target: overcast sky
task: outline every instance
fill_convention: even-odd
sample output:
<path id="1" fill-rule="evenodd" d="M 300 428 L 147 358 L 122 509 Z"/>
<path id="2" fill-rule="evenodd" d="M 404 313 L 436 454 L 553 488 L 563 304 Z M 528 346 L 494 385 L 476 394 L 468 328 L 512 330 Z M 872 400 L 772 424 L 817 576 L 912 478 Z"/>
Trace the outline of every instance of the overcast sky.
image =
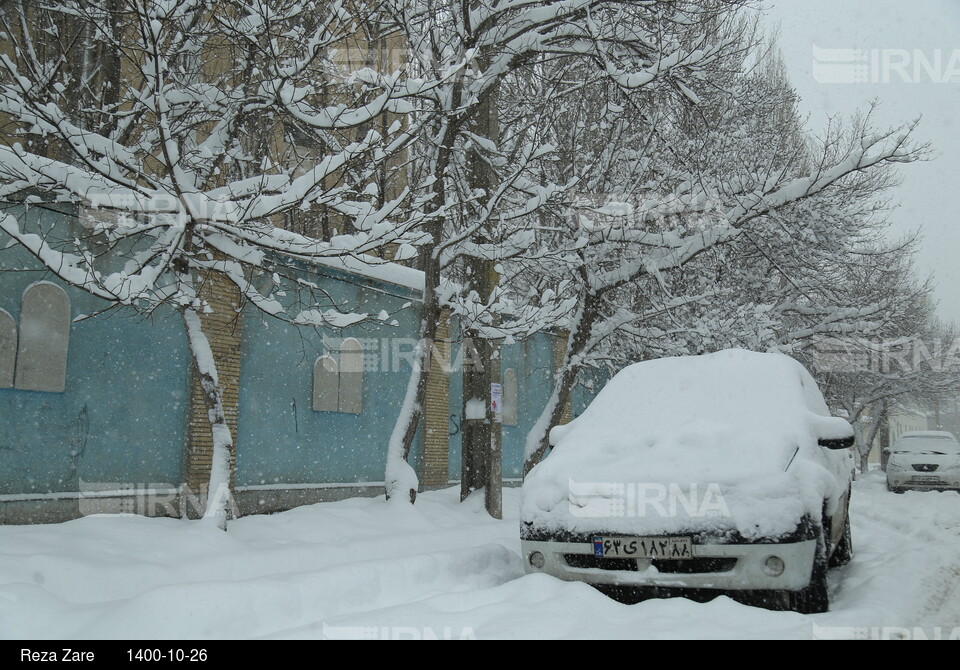
<path id="1" fill-rule="evenodd" d="M 923 240 L 917 262 L 919 272 L 934 277 L 940 317 L 960 322 L 960 139 L 960 0 L 768 0 L 767 21 L 780 26 L 780 46 L 793 83 L 802 99 L 802 110 L 809 115 L 811 130 L 821 129 L 830 115 L 848 116 L 858 110 L 865 110 L 874 98 L 882 103 L 877 119 L 885 125 L 902 124 L 922 116 L 917 138 L 933 145 L 934 159 L 927 163 L 906 165 L 902 170 L 903 182 L 894 196 L 902 204 L 892 217 L 898 232 L 921 228 Z"/>

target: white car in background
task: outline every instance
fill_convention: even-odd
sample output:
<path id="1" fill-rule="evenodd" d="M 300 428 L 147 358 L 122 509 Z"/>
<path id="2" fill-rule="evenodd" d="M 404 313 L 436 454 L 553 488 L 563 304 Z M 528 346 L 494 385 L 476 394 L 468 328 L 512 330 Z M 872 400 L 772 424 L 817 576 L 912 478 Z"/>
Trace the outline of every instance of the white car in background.
<path id="1" fill-rule="evenodd" d="M 631 602 L 648 597 L 682 595 L 705 600 L 722 593 L 768 607 L 810 613 L 828 610 L 827 569 L 850 560 L 852 549 L 848 511 L 853 468 L 853 430 L 847 421 L 831 416 L 814 379 L 800 363 L 785 355 L 732 350 L 703 356 L 660 359 L 634 364 L 619 372 L 575 421 L 551 430 L 552 452 L 530 472 L 522 487 L 521 522 L 522 551 L 527 572 L 586 582 L 619 600 Z"/>
<path id="2" fill-rule="evenodd" d="M 951 433 L 942 431 L 913 431 L 902 434 L 885 452 L 887 456 L 886 475 L 888 490 L 901 493 L 908 489 L 923 490 L 960 490 L 960 444 Z"/>

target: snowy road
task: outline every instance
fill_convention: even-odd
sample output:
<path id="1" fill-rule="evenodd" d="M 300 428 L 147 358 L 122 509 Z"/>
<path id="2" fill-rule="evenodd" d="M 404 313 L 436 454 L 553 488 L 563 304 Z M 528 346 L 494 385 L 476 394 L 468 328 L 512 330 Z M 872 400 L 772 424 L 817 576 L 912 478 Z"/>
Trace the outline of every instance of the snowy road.
<path id="1" fill-rule="evenodd" d="M 178 520 L 131 517 L 89 517 L 53 526 L 0 527 L 0 637 L 5 638 L 433 638 L 699 638 L 960 637 L 960 496 L 955 493 L 887 493 L 881 473 L 872 473 L 855 483 L 852 514 L 856 555 L 851 564 L 831 574 L 832 611 L 810 616 L 750 608 L 723 597 L 702 605 L 677 598 L 621 606 L 582 584 L 564 583 L 542 575 L 523 576 L 517 533 L 518 490 L 505 491 L 506 520 L 491 521 L 474 501 L 458 506 L 456 490 L 424 494 L 414 508 L 389 505 L 380 500 L 358 499 L 297 509 L 283 514 L 237 520 L 227 535 Z"/>

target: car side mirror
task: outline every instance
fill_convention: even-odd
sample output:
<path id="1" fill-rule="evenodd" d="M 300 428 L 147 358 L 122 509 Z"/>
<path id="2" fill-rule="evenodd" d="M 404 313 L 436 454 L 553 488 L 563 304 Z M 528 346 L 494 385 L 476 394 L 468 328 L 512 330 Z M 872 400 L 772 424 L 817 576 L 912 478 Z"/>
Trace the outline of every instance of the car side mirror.
<path id="1" fill-rule="evenodd" d="M 850 436 L 843 438 L 830 438 L 832 439 L 823 438 L 819 439 L 818 442 L 819 446 L 829 449 L 836 450 L 847 449 L 853 446 L 855 442 L 854 436 Z"/>

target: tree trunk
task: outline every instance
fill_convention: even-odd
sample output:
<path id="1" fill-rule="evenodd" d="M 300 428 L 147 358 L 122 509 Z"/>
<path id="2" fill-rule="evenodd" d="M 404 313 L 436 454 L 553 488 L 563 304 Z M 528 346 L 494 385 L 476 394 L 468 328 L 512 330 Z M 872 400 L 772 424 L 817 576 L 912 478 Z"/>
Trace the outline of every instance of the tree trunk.
<path id="1" fill-rule="evenodd" d="M 425 352 L 429 349 L 422 337 L 418 343 L 413 366 L 401 410 L 388 444 L 385 478 L 385 492 L 387 500 L 407 500 L 411 505 L 415 502 L 419 484 L 417 474 L 407 461 L 423 406 L 428 376 L 428 356 Z M 421 324 L 421 333 L 428 331 L 425 318 Z"/>
<path id="2" fill-rule="evenodd" d="M 489 341 L 478 337 L 474 331 L 468 331 L 464 337 L 463 344 L 464 348 L 462 378 L 461 459 L 461 502 L 473 493 L 484 488 L 488 479 L 487 458 L 491 436 L 489 417 L 490 374 L 488 368 L 489 358 Z"/>
<path id="3" fill-rule="evenodd" d="M 866 435 L 863 438 L 863 442 L 858 444 L 859 466 L 860 471 L 864 473 L 868 471 L 869 467 L 869 457 L 872 451 L 874 441 L 879 431 L 881 423 L 881 419 L 872 408 L 870 413 L 874 415 L 874 419 L 871 423 Z M 858 426 L 856 432 L 859 438 L 862 431 Z"/>
<path id="4" fill-rule="evenodd" d="M 463 382 L 461 501 L 465 499 L 476 490 L 484 489 L 485 509 L 495 518 L 502 519 L 502 411 L 494 411 L 492 404 L 492 383 L 501 383 L 501 376 L 498 345 L 492 340 L 477 337 L 472 332 L 464 341 L 464 347 L 472 347 L 473 351 L 463 357 L 465 361 L 478 361 L 481 365 L 463 365 Z"/>
<path id="5" fill-rule="evenodd" d="M 461 498 L 465 499 L 473 490 L 484 489 L 485 507 L 494 518 L 502 518 L 502 438 L 501 411 L 494 412 L 491 404 L 493 384 L 501 384 L 498 344 L 474 332 L 467 333 L 474 345 L 477 356 L 472 359 L 483 363 L 479 366 L 463 366 L 463 391 L 464 413 L 462 419 L 462 445 L 464 464 L 462 475 Z M 467 260 L 468 276 L 467 291 L 475 291 L 482 302 L 488 303 L 493 299 L 499 284 L 496 260 L 472 257 Z M 495 144 L 499 139 L 499 128 L 496 104 L 497 96 L 495 87 L 474 111 L 471 120 L 471 131 Z M 481 189 L 489 196 L 496 188 L 499 178 L 477 145 L 468 151 L 468 173 L 471 190 Z M 489 222 L 473 237 L 476 244 L 496 243 L 496 230 Z M 466 411 L 466 403 L 471 400 L 476 403 L 482 402 L 485 409 L 480 417 L 472 418 Z M 477 61 L 480 68 L 485 70 L 489 65 L 489 58 L 480 57 Z"/>
<path id="6" fill-rule="evenodd" d="M 419 486 L 419 480 L 408 460 L 424 409 L 431 376 L 431 357 L 441 314 L 441 310 L 432 277 L 439 276 L 439 269 L 435 264 L 430 272 L 426 272 L 423 312 L 414 363 L 403 404 L 389 442 L 386 472 L 386 496 L 388 500 L 400 498 L 414 504 Z"/>
<path id="7" fill-rule="evenodd" d="M 223 396 L 215 361 L 208 339 L 202 330 L 200 318 L 195 309 L 186 309 L 182 312 L 192 356 L 199 378 L 209 419 L 213 441 L 213 450 L 209 481 L 206 494 L 203 522 L 214 523 L 222 530 L 226 531 L 231 497 L 230 491 L 231 467 L 233 460 L 234 443 L 224 410 Z"/>
<path id="8" fill-rule="evenodd" d="M 439 218 L 426 227 L 435 243 L 427 246 L 420 258 L 420 264 L 424 274 L 424 288 L 422 314 L 418 343 L 413 367 L 402 407 L 388 444 L 385 486 L 387 499 L 408 500 L 412 505 L 415 501 L 419 482 L 415 472 L 407 461 L 409 457 L 425 405 L 431 372 L 430 362 L 441 315 L 441 308 L 437 291 L 440 281 L 440 257 L 433 252 L 443 233 L 443 219 Z M 434 200 L 440 207 L 446 200 L 446 190 L 443 177 L 449 164 L 450 152 L 441 144 L 435 169 Z"/>
<path id="9" fill-rule="evenodd" d="M 503 493 L 502 452 L 502 375 L 500 361 L 499 343 L 487 340 L 488 349 L 491 353 L 488 360 L 489 380 L 495 380 L 500 386 L 500 409 L 495 412 L 490 403 L 487 403 L 487 422 L 490 427 L 489 434 L 490 438 L 486 445 L 488 451 L 486 461 L 487 480 L 485 484 L 485 508 L 492 518 L 503 519 L 502 502 Z"/>
<path id="10" fill-rule="evenodd" d="M 549 432 L 552 427 L 558 425 L 563 415 L 564 409 L 570 399 L 574 382 L 582 367 L 583 358 L 587 353 L 587 347 L 594 323 L 599 315 L 599 298 L 591 294 L 585 297 L 582 305 L 572 324 L 563 363 L 555 373 L 553 391 L 543 411 L 526 438 L 524 467 L 523 476 L 526 477 L 532 469 L 543 457 L 549 447 Z"/>
<path id="11" fill-rule="evenodd" d="M 889 399 L 884 399 L 882 409 L 880 430 L 879 437 L 880 440 L 879 445 L 881 450 L 880 461 L 882 470 L 886 472 L 887 462 L 889 455 L 888 449 L 890 446 L 890 430 L 889 425 L 890 403 Z"/>

